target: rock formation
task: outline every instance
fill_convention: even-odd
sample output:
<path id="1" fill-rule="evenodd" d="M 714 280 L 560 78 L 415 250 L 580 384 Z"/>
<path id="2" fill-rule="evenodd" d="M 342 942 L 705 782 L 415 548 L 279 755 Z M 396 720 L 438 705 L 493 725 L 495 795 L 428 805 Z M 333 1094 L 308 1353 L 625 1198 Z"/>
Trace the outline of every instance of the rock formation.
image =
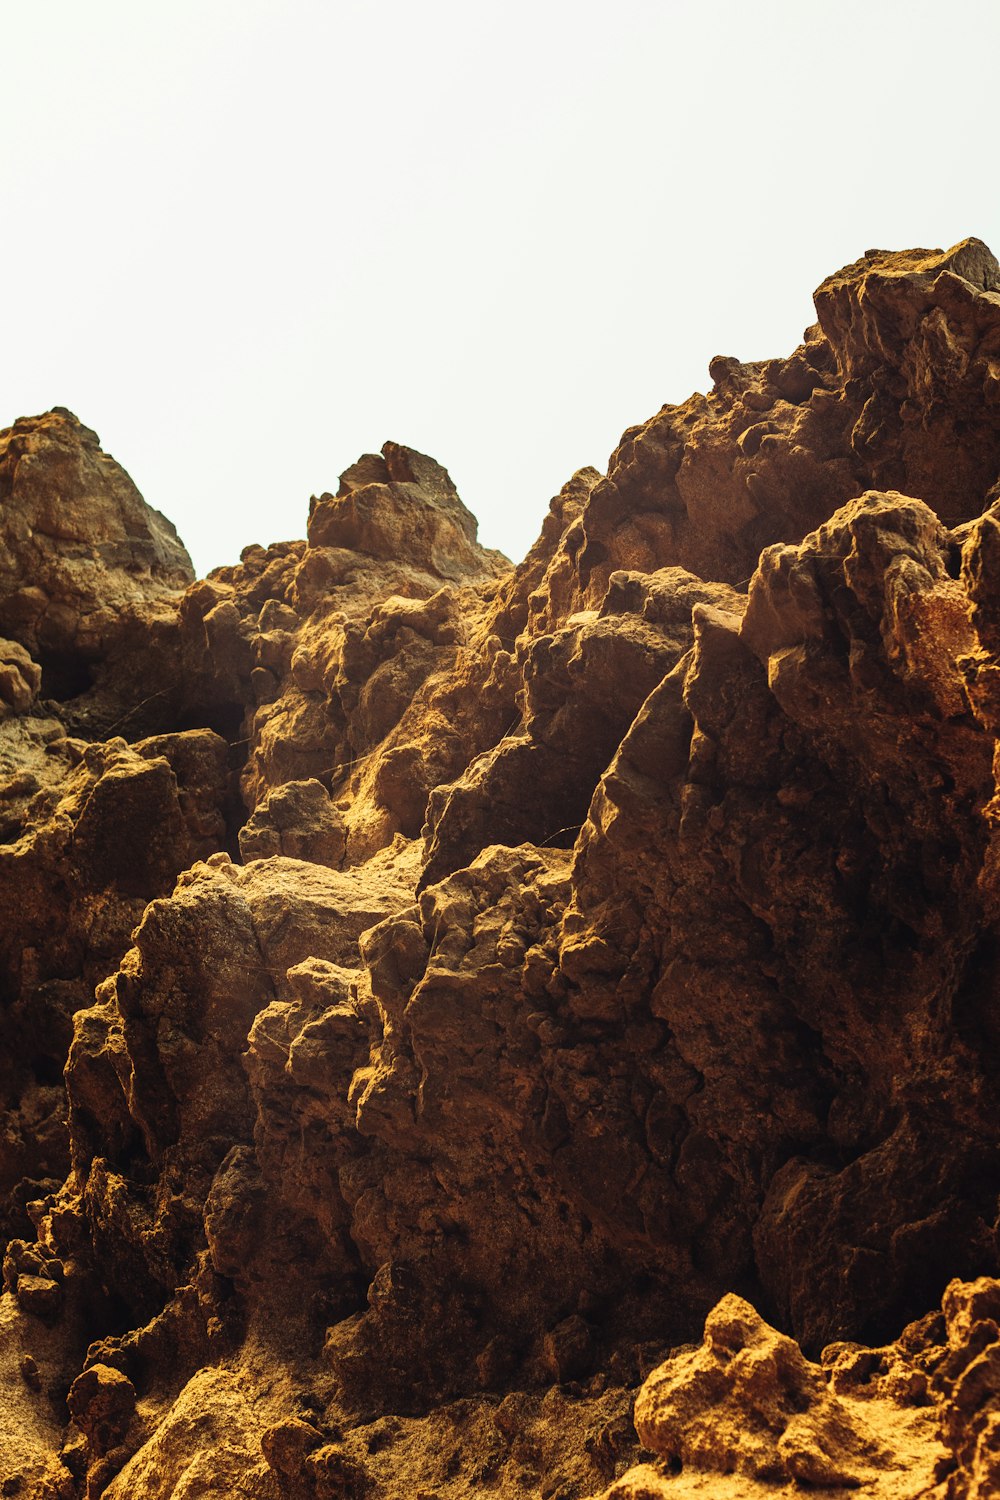
<path id="1" fill-rule="evenodd" d="M 712 360 L 713 389 L 626 432 L 605 476 L 581 469 L 551 503 L 537 543 L 518 567 L 477 544 L 476 524 L 438 463 L 391 442 L 310 506 L 306 540 L 254 547 L 197 583 L 177 536 L 73 416 L 60 408 L 0 433 L 0 1224 L 0 1493 L 30 1500 L 181 1500 L 185 1497 L 629 1500 L 823 1493 L 984 1500 L 1000 1489 L 1000 268 L 978 240 L 947 251 L 871 252 L 822 284 L 804 344 L 784 361 Z"/>

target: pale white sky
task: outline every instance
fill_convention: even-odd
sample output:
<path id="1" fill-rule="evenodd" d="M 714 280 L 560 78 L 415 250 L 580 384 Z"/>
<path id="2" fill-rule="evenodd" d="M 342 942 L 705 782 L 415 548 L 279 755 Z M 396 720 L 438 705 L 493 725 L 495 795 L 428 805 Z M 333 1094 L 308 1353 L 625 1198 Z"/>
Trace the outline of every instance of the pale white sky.
<path id="1" fill-rule="evenodd" d="M 996 95 L 1000 10 L 997 0 L 836 1 L 489 0 L 0 0 L 3 302 L 0 425 L 60 403 L 76 411 L 180 530 L 200 571 L 236 559 L 243 545 L 304 535 L 309 493 L 335 488 L 339 471 L 389 437 L 430 453 L 450 469 L 487 542 L 518 558 L 536 536 L 549 498 L 577 466 L 604 466 L 623 429 L 708 383 L 707 362 L 717 352 L 752 359 L 790 352 L 813 317 L 809 294 L 824 276 L 872 246 L 947 245 L 973 232 L 1000 251 Z"/>

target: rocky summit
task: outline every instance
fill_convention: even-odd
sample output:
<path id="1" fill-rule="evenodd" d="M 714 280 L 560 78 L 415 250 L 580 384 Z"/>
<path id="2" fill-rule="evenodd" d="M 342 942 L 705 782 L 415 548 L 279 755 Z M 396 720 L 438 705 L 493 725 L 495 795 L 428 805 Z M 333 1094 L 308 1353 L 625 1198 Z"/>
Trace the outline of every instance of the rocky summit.
<path id="1" fill-rule="evenodd" d="M 178 535 L 74 416 L 62 407 L 0 431 L 0 1389 L 0 1495 L 29 1500 L 520 1500 L 756 1500 L 799 1493 L 986 1500 L 1000 1488 L 1000 266 L 973 238 L 944 253 L 870 251 L 816 291 L 817 322 L 787 359 L 711 361 L 712 389 L 625 432 L 605 475 L 584 468 L 552 500 L 537 543 L 518 567 L 478 544 L 476 523 L 438 462 L 391 441 L 310 504 L 305 539 L 245 548 L 238 563 L 197 582 Z"/>

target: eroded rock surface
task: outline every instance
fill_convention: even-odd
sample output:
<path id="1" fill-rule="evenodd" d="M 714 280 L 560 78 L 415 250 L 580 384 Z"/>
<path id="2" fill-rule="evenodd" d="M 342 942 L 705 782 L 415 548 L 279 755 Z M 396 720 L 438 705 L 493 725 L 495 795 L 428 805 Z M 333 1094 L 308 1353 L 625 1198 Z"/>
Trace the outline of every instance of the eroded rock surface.
<path id="1" fill-rule="evenodd" d="M 644 1383 L 635 1402 L 634 1421 L 641 1443 L 655 1458 L 631 1470 L 607 1490 L 600 1500 L 667 1500 L 702 1493 L 711 1475 L 711 1493 L 737 1500 L 818 1489 L 823 1493 L 975 1500 L 996 1494 L 1000 1478 L 1000 1325 L 1000 1281 L 980 1277 L 972 1282 L 952 1281 L 945 1290 L 941 1308 L 908 1326 L 894 1343 L 877 1349 L 839 1341 L 824 1349 L 819 1364 L 806 1360 L 795 1342 L 768 1326 L 748 1303 L 730 1294 L 707 1317 L 702 1345 L 675 1352 Z"/>
<path id="2" fill-rule="evenodd" d="M 0 1485 L 39 1500 L 373 1497 L 759 1496 L 802 1491 L 979 1500 L 1000 1490 L 998 786 L 1000 711 L 1000 269 L 983 244 L 970 240 L 948 252 L 872 252 L 823 283 L 803 346 L 784 361 L 712 361 L 713 389 L 627 432 L 605 475 L 581 469 L 552 501 L 537 543 L 517 567 L 477 544 L 475 522 L 440 464 L 395 442 L 363 458 L 310 507 L 305 539 L 244 548 L 240 562 L 194 584 L 178 538 L 79 422 L 60 409 L 0 434 L 0 1060 Z"/>

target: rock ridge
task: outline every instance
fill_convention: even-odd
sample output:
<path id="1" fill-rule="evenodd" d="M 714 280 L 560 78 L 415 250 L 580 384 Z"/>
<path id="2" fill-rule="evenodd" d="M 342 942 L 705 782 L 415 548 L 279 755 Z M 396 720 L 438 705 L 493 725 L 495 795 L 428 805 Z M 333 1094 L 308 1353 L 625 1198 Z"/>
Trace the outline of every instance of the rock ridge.
<path id="1" fill-rule="evenodd" d="M 0 1237 L 0 1490 L 40 1500 L 497 1496 L 619 1500 L 823 1493 L 981 1500 L 1000 1491 L 1000 844 L 1000 265 L 972 238 L 948 251 L 871 251 L 822 283 L 804 343 L 785 360 L 711 360 L 712 388 L 626 431 L 604 474 L 580 469 L 551 502 L 536 544 L 517 566 L 478 543 L 475 519 L 438 462 L 394 441 L 363 457 L 309 507 L 304 539 L 245 547 L 239 562 L 195 581 L 183 544 L 89 430 L 62 407 L 0 431 Z"/>

